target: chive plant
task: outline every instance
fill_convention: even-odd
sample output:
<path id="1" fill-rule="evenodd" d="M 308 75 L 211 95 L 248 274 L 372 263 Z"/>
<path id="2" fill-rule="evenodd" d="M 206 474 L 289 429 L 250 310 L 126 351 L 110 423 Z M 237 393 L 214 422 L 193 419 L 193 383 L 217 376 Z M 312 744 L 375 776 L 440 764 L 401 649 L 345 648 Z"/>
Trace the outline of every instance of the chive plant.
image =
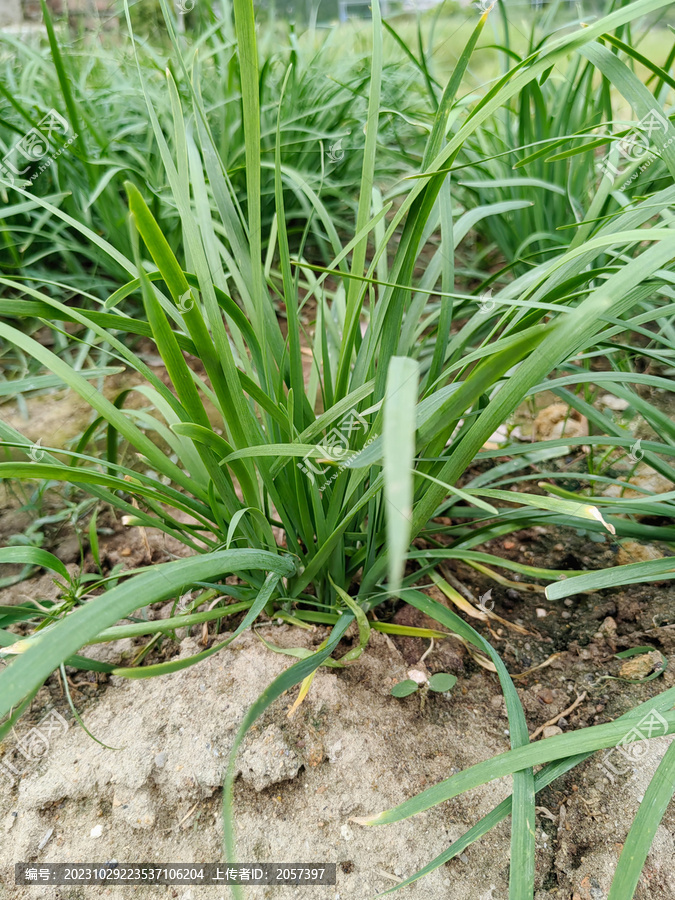
<path id="1" fill-rule="evenodd" d="M 77 42 L 61 45 L 47 7 L 43 9 L 49 40 L 43 47 L 7 34 L 0 35 L 0 99 L 4 107 L 0 127 L 1 156 L 11 153 L 0 186 L 7 237 L 0 252 L 3 269 L 48 282 L 55 277 L 80 291 L 92 289 L 104 300 L 123 276 L 125 270 L 77 227 L 45 211 L 39 196 L 108 240 L 127 256 L 131 256 L 123 185 L 127 179 L 142 187 L 161 229 L 176 251 L 184 254 L 181 223 L 166 178 L 154 131 L 148 127 L 146 99 L 153 104 L 165 140 L 172 141 L 173 116 L 165 84 L 165 68 L 171 67 L 180 96 L 189 96 L 188 73 L 198 63 L 204 113 L 213 138 L 212 147 L 236 205 L 246 207 L 246 176 L 240 65 L 236 44 L 225 23 L 218 22 L 200 36 L 177 35 L 185 67 L 174 64 L 171 44 L 159 34 L 155 45 L 139 41 L 135 59 L 108 36 L 95 44 L 97 53 Z M 307 244 L 328 262 L 332 257 L 323 225 L 313 209 L 318 194 L 336 226 L 347 225 L 345 216 L 353 206 L 360 169 L 369 77 L 367 59 L 362 53 L 348 58 L 338 52 L 336 31 L 323 38 L 300 40 L 290 32 L 263 31 L 262 63 L 259 74 L 261 131 L 260 158 L 263 243 L 267 247 L 274 224 L 275 146 L 278 124 L 283 158 L 281 174 L 289 239 L 295 251 Z M 392 63 L 384 71 L 383 105 L 397 113 L 383 115 L 379 134 L 378 177 L 392 180 L 407 169 L 407 158 L 399 148 L 410 145 L 419 130 L 406 120 L 412 76 Z M 20 198 L 7 186 L 19 182 L 26 163 L 20 154 L 11 155 L 12 148 L 50 109 L 63 110 L 70 127 L 66 136 L 55 130 L 51 138 L 62 146 L 73 133 L 78 137 L 31 183 L 30 198 Z M 280 93 L 286 70 L 293 64 L 287 91 Z M 139 90 L 137 67 L 142 71 L 146 96 Z M 37 162 L 25 177 L 33 176 L 40 168 Z"/>
<path id="2" fill-rule="evenodd" d="M 523 708 L 502 659 L 484 637 L 418 587 L 424 576 L 451 591 L 436 570 L 441 560 L 461 558 L 491 574 L 496 566 L 547 582 L 551 600 L 586 589 L 675 576 L 670 558 L 559 580 L 560 573 L 509 562 L 475 548 L 492 538 L 540 521 L 624 536 L 674 541 L 672 493 L 633 499 L 569 495 L 542 466 L 580 444 L 618 455 L 631 453 L 635 438 L 624 425 L 597 411 L 591 400 L 597 387 L 628 401 L 660 437 L 641 441 L 644 462 L 668 479 L 675 450 L 675 426 L 633 385 L 670 389 L 666 377 L 635 370 L 634 334 L 655 366 L 671 365 L 673 296 L 675 131 L 661 103 L 632 70 L 630 54 L 606 38 L 668 0 L 638 0 L 585 27 L 558 34 L 535 48 L 468 108 L 457 95 L 488 14 L 482 15 L 442 93 L 417 174 L 389 200 L 376 180 L 384 65 L 379 7 L 373 3 L 373 46 L 356 210 L 351 232 L 339 231 L 319 192 L 304 191 L 333 259 L 321 265 L 293 250 L 287 223 L 283 114 L 295 77 L 289 66 L 281 84 L 273 150 L 274 226 L 264 248 L 261 185 L 269 162 L 262 154 L 259 59 L 251 0 L 234 1 L 245 169 L 245 205 L 238 202 L 202 92 L 203 68 L 197 56 L 183 57 L 166 0 L 161 0 L 175 59 L 166 73 L 161 109 L 136 47 L 137 77 L 175 228 L 163 229 L 150 186 L 130 177 L 125 184 L 126 236 L 101 234 L 50 199 L 15 186 L 16 203 L 29 202 L 91 246 L 92 259 L 108 258 L 124 276 L 106 299 L 62 302 L 53 290 L 6 273 L 0 336 L 81 396 L 92 409 L 92 424 L 73 447 L 0 463 L 0 477 L 70 484 L 125 514 L 127 524 L 155 528 L 183 542 L 194 555 L 170 563 L 119 574 L 102 595 L 46 619 L 25 610 L 33 634 L 24 639 L 0 626 L 0 640 L 11 663 L 0 672 L 0 713 L 10 729 L 47 677 L 63 663 L 139 679 L 169 674 L 219 652 L 264 612 L 330 626 L 322 647 L 281 674 L 247 713 L 236 738 L 224 783 L 225 853 L 235 857 L 231 796 L 235 754 L 248 728 L 277 697 L 299 683 L 306 687 L 354 622 L 358 642 L 337 664 L 357 658 L 367 646 L 375 608 L 395 596 L 416 607 L 490 659 L 505 694 L 512 750 L 459 774 L 388 812 L 362 819 L 369 826 L 398 821 L 490 780 L 513 774 L 513 795 L 410 881 L 444 862 L 511 815 L 510 900 L 533 897 L 535 793 L 600 748 L 612 746 L 647 712 L 658 710 L 668 734 L 675 731 L 673 688 L 618 721 L 530 745 Z M 602 214 L 615 185 L 601 175 L 590 194 L 578 192 L 582 208 L 573 237 L 516 272 L 508 259 L 490 278 L 490 299 L 455 290 L 454 258 L 471 228 L 484 216 L 508 214 L 520 201 L 502 198 L 456 215 L 453 165 L 477 147 L 510 104 L 523 105 L 554 68 L 580 56 L 643 118 L 657 110 L 665 129 L 658 162 L 668 174 L 643 195 L 622 195 L 610 215 Z M 86 658 L 86 644 L 163 631 L 237 614 L 244 617 L 228 638 L 189 658 L 116 669 Z M 592 435 L 483 451 L 485 443 L 528 397 L 550 388 L 593 423 Z M 126 406 L 127 390 L 111 401 L 91 381 L 98 377 L 39 343 L 21 324 L 36 319 L 54 322 L 135 374 L 144 407 Z M 651 784 L 619 860 L 612 900 L 631 896 L 675 777 L 675 750 L 671 746 Z M 195 600 L 168 621 L 118 624 L 138 608 L 196 590 Z M 65 580 L 68 572 L 51 554 L 34 546 L 1 549 L 0 561 L 45 566 Z M 167 385 L 134 350 L 139 336 L 151 341 L 166 367 Z M 16 457 L 30 453 L 31 443 L 4 423 L 0 436 Z M 536 466 L 542 493 L 512 490 Z M 496 456 L 512 458 L 476 476 L 473 461 Z M 610 360 L 604 372 L 590 365 L 600 353 Z M 590 470 L 590 487 L 613 479 Z M 409 549 L 422 536 L 426 550 Z M 434 520 L 449 515 L 449 528 Z"/>

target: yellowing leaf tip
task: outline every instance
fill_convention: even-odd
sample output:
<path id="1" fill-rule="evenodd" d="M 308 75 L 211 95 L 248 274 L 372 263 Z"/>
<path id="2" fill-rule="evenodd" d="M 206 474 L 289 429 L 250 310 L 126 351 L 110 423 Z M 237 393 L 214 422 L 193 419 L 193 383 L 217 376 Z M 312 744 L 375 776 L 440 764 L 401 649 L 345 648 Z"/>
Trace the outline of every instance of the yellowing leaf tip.
<path id="1" fill-rule="evenodd" d="M 365 826 L 370 826 L 376 824 L 377 820 L 379 816 L 373 817 L 350 817 L 349 822 Z"/>
<path id="2" fill-rule="evenodd" d="M 615 527 L 604 519 L 600 511 L 597 507 L 592 506 L 588 508 L 592 517 L 601 522 L 606 529 L 613 535 L 615 535 L 616 531 Z"/>

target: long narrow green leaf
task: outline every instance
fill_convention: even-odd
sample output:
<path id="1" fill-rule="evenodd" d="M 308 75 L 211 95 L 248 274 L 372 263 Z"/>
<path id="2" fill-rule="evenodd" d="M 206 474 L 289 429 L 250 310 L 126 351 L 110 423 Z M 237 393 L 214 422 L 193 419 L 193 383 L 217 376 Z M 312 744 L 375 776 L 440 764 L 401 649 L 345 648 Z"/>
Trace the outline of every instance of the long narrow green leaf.
<path id="1" fill-rule="evenodd" d="M 55 556 L 47 551 L 36 547 L 21 546 L 0 548 L 0 564 L 5 563 L 13 563 L 28 564 L 41 567 L 46 568 L 58 573 L 67 582 L 69 579 L 69 574 L 63 562 Z"/>
<path id="2" fill-rule="evenodd" d="M 370 215 L 374 176 L 380 101 L 382 69 L 382 24 L 379 0 L 372 0 L 372 28 L 373 40 L 368 108 L 368 116 L 366 124 L 366 140 L 362 170 L 356 226 L 356 232 L 362 231 L 368 223 Z M 359 323 L 359 318 L 365 292 L 359 279 L 363 276 L 367 246 L 367 236 L 364 236 L 355 247 L 353 251 L 351 273 L 354 278 L 349 282 L 344 330 L 335 390 L 336 399 L 341 399 L 346 394 L 349 371 L 352 360 L 352 351 Z"/>
<path id="3" fill-rule="evenodd" d="M 186 584 L 216 578 L 235 571 L 268 570 L 289 578 L 295 570 L 294 562 L 265 551 L 243 550 L 226 550 L 156 566 L 146 573 L 137 576 L 94 599 L 54 625 L 49 631 L 43 631 L 24 641 L 25 649 L 7 668 L 0 672 L 0 717 L 5 715 L 67 658 L 103 630 L 143 605 L 168 599 L 178 594 Z"/>
<path id="4" fill-rule="evenodd" d="M 118 667 L 114 669 L 114 674 L 136 680 L 150 678 L 173 673 L 183 670 L 204 660 L 223 649 L 230 644 L 244 631 L 252 625 L 269 601 L 280 580 L 280 574 L 270 573 L 257 596 L 250 606 L 242 621 L 227 639 L 214 644 L 206 650 L 188 657 L 183 657 L 165 662 L 139 667 Z"/>
<path id="5" fill-rule="evenodd" d="M 511 860 L 518 860 L 518 866 L 510 866 L 510 900 L 523 900 L 533 897 L 535 864 L 535 783 L 532 768 L 524 768 L 514 773 L 512 811 Z M 406 590 L 402 595 L 407 602 L 444 625 L 487 654 L 495 666 L 504 695 L 509 724 L 510 741 L 513 751 L 528 746 L 530 739 L 523 708 L 519 696 L 502 660 L 491 644 L 456 614 L 440 603 L 420 592 Z M 436 576 L 435 581 L 444 581 Z"/>
<path id="6" fill-rule="evenodd" d="M 671 557 L 623 565 L 579 575 L 546 586 L 546 597 L 550 600 L 558 600 L 582 592 L 592 590 L 599 590 L 622 585 L 658 580 L 666 580 L 675 578 L 675 558 Z"/>
<path id="7" fill-rule="evenodd" d="M 512 797 L 508 797 L 433 860 L 417 872 L 397 885 L 377 896 L 380 897 L 392 893 L 430 873 L 446 863 L 451 859 L 458 856 L 472 843 L 486 834 L 501 821 L 512 813 Z M 581 754 L 548 764 L 535 775 L 535 789 L 537 793 L 558 778 L 588 758 L 592 754 Z M 651 700 L 642 703 L 619 718 L 622 722 L 640 721 L 653 710 L 661 712 L 669 710 L 675 702 L 675 688 L 670 688 Z"/>
<path id="8" fill-rule="evenodd" d="M 232 809 L 232 796 L 237 753 L 247 732 L 254 723 L 277 698 L 312 674 L 321 664 L 331 656 L 345 632 L 354 620 L 352 613 L 344 613 L 334 627 L 323 649 L 293 665 L 278 676 L 265 690 L 247 712 L 234 739 L 224 780 L 223 791 L 224 845 L 225 859 L 231 863 L 235 863 L 236 853 Z M 235 900 L 244 900 L 240 885 L 232 886 L 232 892 Z"/>
<path id="9" fill-rule="evenodd" d="M 671 742 L 649 785 L 624 843 L 609 894 L 608 900 L 631 900 L 637 888 L 638 882 L 657 830 L 675 791 L 675 743 Z"/>
<path id="10" fill-rule="evenodd" d="M 389 824 L 408 818 L 483 784 L 532 766 L 542 765 L 549 762 L 614 746 L 626 736 L 626 723 L 617 720 L 610 723 L 588 727 L 574 733 L 557 736 L 509 751 L 475 765 L 387 811 L 371 817 L 359 819 L 360 823 L 366 825 L 380 825 Z M 675 710 L 663 713 L 664 735 L 675 734 Z"/>
<path id="11" fill-rule="evenodd" d="M 418 362 L 408 358 L 394 357 L 390 363 L 383 409 L 384 493 L 386 505 L 387 543 L 389 551 L 389 590 L 394 593 L 398 590 L 405 567 L 406 555 L 410 541 L 413 494 L 413 472 L 415 449 L 416 413 L 419 371 Z"/>

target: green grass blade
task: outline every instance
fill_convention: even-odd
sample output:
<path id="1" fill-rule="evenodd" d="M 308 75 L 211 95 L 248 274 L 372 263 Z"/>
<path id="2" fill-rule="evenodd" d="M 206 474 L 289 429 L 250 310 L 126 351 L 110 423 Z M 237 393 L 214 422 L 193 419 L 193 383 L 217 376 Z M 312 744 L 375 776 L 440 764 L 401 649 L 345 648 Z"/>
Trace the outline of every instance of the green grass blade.
<path id="1" fill-rule="evenodd" d="M 220 577 L 227 573 L 257 570 L 268 570 L 289 578 L 296 569 L 292 561 L 265 551 L 245 550 L 226 550 L 156 566 L 146 573 L 137 576 L 96 598 L 57 623 L 48 631 L 43 631 L 25 641 L 25 649 L 0 675 L 0 717 L 5 716 L 69 656 L 102 631 L 141 606 L 175 597 L 187 584 Z"/>
<path id="2" fill-rule="evenodd" d="M 269 601 L 280 580 L 280 574 L 270 573 L 267 578 L 264 585 L 253 602 L 236 630 L 225 640 L 217 643 L 205 650 L 192 656 L 171 660 L 167 662 L 135 667 L 119 667 L 114 669 L 114 674 L 134 680 L 151 678 L 174 673 L 183 670 L 204 660 L 218 652 L 230 644 L 245 630 L 251 626 Z"/>
<path id="3" fill-rule="evenodd" d="M 57 557 L 45 550 L 39 548 L 26 546 L 17 546 L 0 548 L 0 564 L 6 563 L 28 564 L 45 568 L 55 572 L 61 576 L 67 582 L 69 579 L 69 574 L 64 564 Z"/>
<path id="4" fill-rule="evenodd" d="M 269 685 L 247 712 L 235 737 L 230 754 L 228 766 L 224 779 L 223 794 L 224 846 L 225 860 L 230 863 L 235 863 L 236 854 L 232 808 L 232 795 L 237 752 L 247 732 L 251 726 L 277 698 L 312 674 L 326 660 L 331 656 L 345 632 L 354 619 L 352 613 L 344 613 L 333 628 L 329 637 L 322 649 L 288 668 Z M 232 886 L 232 892 L 235 900 L 243 900 L 243 893 L 239 885 Z"/>
<path id="5" fill-rule="evenodd" d="M 71 89 L 71 82 L 65 68 L 62 55 L 55 34 L 51 14 L 45 0 L 40 0 L 43 19 L 46 29 L 51 52 L 59 83 L 70 121 L 71 126 L 77 136 L 76 140 L 82 159 L 87 162 L 87 168 L 89 170 L 87 149 L 84 140 L 83 130 L 80 121 L 76 104 Z"/>
<path id="6" fill-rule="evenodd" d="M 394 892 L 429 874 L 460 854 L 472 843 L 482 837 L 512 813 L 512 797 L 508 797 L 433 860 L 417 872 L 394 887 L 376 896 L 380 897 Z M 592 754 L 580 754 L 547 765 L 535 775 L 535 789 L 537 793 L 558 778 L 588 758 Z M 675 688 L 670 688 L 651 700 L 642 703 L 618 719 L 627 723 L 632 720 L 639 721 L 651 711 L 667 711 L 675 702 Z"/>
<path id="7" fill-rule="evenodd" d="M 675 578 L 675 557 L 666 557 L 661 559 L 649 560 L 644 562 L 632 563 L 569 578 L 564 581 L 549 584 L 546 588 L 546 597 L 550 600 L 557 600 L 589 590 L 599 590 L 617 586 L 659 580 L 666 580 Z"/>
<path id="8" fill-rule="evenodd" d="M 535 863 L 535 784 L 532 768 L 524 768 L 514 773 L 512 813 L 511 860 L 518 860 L 518 866 L 512 865 L 510 870 L 509 893 L 510 900 L 524 900 L 533 896 Z M 488 655 L 495 666 L 504 695 L 509 724 L 510 739 L 513 750 L 529 746 L 530 739 L 523 708 L 512 680 L 501 658 L 488 641 L 457 615 L 440 603 L 417 591 L 405 591 L 402 595 L 407 602 L 461 636 Z M 435 583 L 444 581 L 433 573 Z"/>
<path id="9" fill-rule="evenodd" d="M 395 356 L 390 362 L 383 408 L 384 492 L 386 507 L 387 543 L 389 550 L 389 590 L 394 593 L 398 590 L 405 567 L 406 555 L 410 542 L 410 533 L 414 490 L 413 481 L 419 365 L 415 360 Z"/>
<path id="10" fill-rule="evenodd" d="M 233 0 L 234 19 L 237 38 L 237 51 L 240 63 L 244 137 L 246 162 L 246 188 L 248 219 L 248 236 L 252 266 L 252 296 L 257 307 L 258 323 L 261 328 L 266 318 L 261 305 L 267 303 L 262 271 L 262 249 L 260 197 L 261 191 L 261 137 L 259 95 L 259 68 L 254 7 L 252 0 Z"/>
<path id="11" fill-rule="evenodd" d="M 359 194 L 359 202 L 356 224 L 356 233 L 365 230 L 369 220 L 372 200 L 380 107 L 382 67 L 382 24 L 379 0 L 373 0 L 372 11 L 373 46 L 372 51 L 370 87 L 366 128 L 366 139 Z M 346 392 L 354 345 L 356 338 L 365 290 L 360 280 L 364 273 L 368 238 L 366 234 L 353 249 L 351 273 L 354 277 L 349 283 L 347 295 L 347 306 L 340 357 L 335 388 L 335 396 L 338 401 Z"/>
<path id="12" fill-rule="evenodd" d="M 359 820 L 362 825 L 383 825 L 403 820 L 424 811 L 476 787 L 528 767 L 540 765 L 556 760 L 613 746 L 625 736 L 626 724 L 617 720 L 610 723 L 588 727 L 573 733 L 554 737 L 506 752 L 469 768 L 393 808 L 377 815 Z M 665 735 L 675 734 L 675 711 L 668 711 L 663 715 Z"/>
<path id="13" fill-rule="evenodd" d="M 607 900 L 632 900 L 638 884 L 639 879 L 658 827 L 675 792 L 675 742 L 671 742 L 650 783 L 634 819 L 623 847 Z"/>

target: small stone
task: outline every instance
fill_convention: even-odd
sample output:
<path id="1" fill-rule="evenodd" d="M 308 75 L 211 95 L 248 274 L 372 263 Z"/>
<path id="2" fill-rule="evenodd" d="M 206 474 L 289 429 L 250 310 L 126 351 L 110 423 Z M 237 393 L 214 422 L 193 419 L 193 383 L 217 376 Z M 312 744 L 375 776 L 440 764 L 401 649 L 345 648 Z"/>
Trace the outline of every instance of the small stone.
<path id="1" fill-rule="evenodd" d="M 553 702 L 554 698 L 553 692 L 549 689 L 545 688 L 538 695 L 541 700 L 546 703 L 549 704 Z"/>
<path id="2" fill-rule="evenodd" d="M 629 658 L 623 664 L 619 672 L 619 677 L 635 680 L 641 680 L 663 665 L 663 661 L 660 653 L 656 651 L 651 652 Z"/>
<path id="3" fill-rule="evenodd" d="M 103 832 L 103 827 L 100 823 L 90 830 L 90 837 L 96 839 L 102 836 Z"/>
<path id="4" fill-rule="evenodd" d="M 413 681 L 418 685 L 422 685 L 426 683 L 428 679 L 425 673 L 419 670 L 415 669 L 408 670 L 408 678 Z"/>
<path id="5" fill-rule="evenodd" d="M 310 767 L 316 767 L 323 761 L 326 755 L 325 750 L 322 743 L 318 739 L 311 741 L 310 745 L 303 754 L 306 765 Z M 285 751 L 286 755 L 290 755 L 290 751 Z"/>
<path id="6" fill-rule="evenodd" d="M 536 614 L 538 618 L 542 618 L 546 617 L 548 613 L 546 609 L 540 608 L 536 608 Z"/>
<path id="7" fill-rule="evenodd" d="M 533 436 L 535 440 L 553 440 L 565 437 L 572 437 L 588 435 L 588 421 L 575 410 L 563 403 L 554 403 L 538 412 L 533 424 Z"/>
<path id="8" fill-rule="evenodd" d="M 556 725 L 548 725 L 543 730 L 543 738 L 549 738 L 563 733 L 561 728 Z"/>
<path id="9" fill-rule="evenodd" d="M 131 550 L 129 547 L 125 547 L 120 550 L 120 555 L 124 557 L 128 557 L 131 556 Z"/>
<path id="10" fill-rule="evenodd" d="M 629 402 L 624 399 L 616 397 L 610 394 L 604 394 L 599 399 L 599 403 L 606 407 L 615 411 L 622 411 L 628 408 Z"/>
<path id="11" fill-rule="evenodd" d="M 564 611 L 561 613 L 561 617 L 564 619 L 570 619 L 571 617 L 571 613 L 568 611 Z"/>
<path id="12" fill-rule="evenodd" d="M 616 557 L 616 561 L 617 565 L 622 565 L 653 560 L 663 558 L 663 554 L 657 548 L 650 544 L 643 544 L 636 541 L 628 540 L 622 542 Z"/>
<path id="13" fill-rule="evenodd" d="M 166 751 L 162 751 L 156 755 L 154 759 L 154 763 L 157 768 L 163 768 L 167 761 L 168 755 Z"/>
<path id="14" fill-rule="evenodd" d="M 50 840 L 55 831 L 53 827 L 47 831 L 39 843 L 37 847 L 38 851 L 42 851 Z"/>

